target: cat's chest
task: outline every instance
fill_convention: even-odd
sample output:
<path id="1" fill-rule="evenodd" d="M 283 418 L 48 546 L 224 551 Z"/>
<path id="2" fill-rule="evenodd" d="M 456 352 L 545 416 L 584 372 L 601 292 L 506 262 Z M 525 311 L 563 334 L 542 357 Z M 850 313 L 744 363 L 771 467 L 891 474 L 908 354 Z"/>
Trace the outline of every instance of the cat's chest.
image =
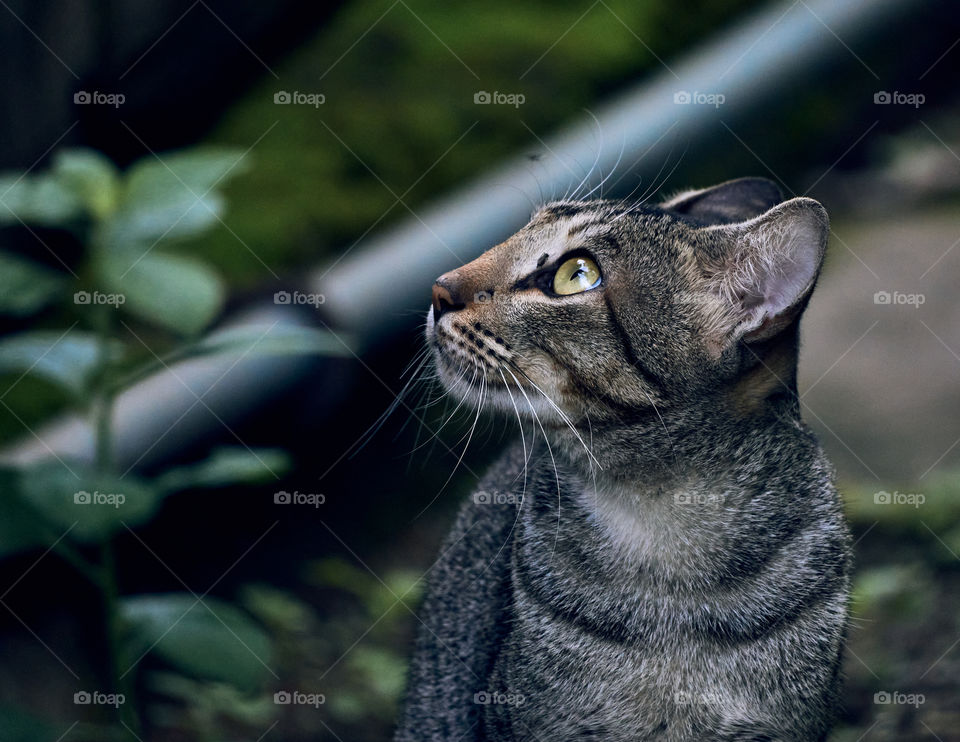
<path id="1" fill-rule="evenodd" d="M 723 486 L 695 484 L 667 488 L 654 483 L 637 486 L 605 487 L 573 477 L 560 478 L 559 491 L 542 488 L 523 519 L 523 530 L 518 535 L 520 553 L 527 553 L 529 563 L 539 562 L 544 572 L 560 575 L 565 572 L 585 578 L 591 593 L 609 588 L 627 593 L 636 590 L 654 589 L 658 591 L 709 584 L 726 570 L 736 544 L 736 495 Z"/>
<path id="2" fill-rule="evenodd" d="M 678 689 L 700 687 L 715 673 L 697 655 L 701 652 L 696 643 L 666 645 L 654 636 L 645 642 L 624 642 L 597 634 L 574 621 L 555 615 L 550 607 L 521 597 L 513 625 L 490 681 L 491 688 L 512 699 L 514 704 L 485 710 L 491 724 L 523 732 L 517 739 L 602 739 L 612 742 L 647 739 L 674 740 L 699 738 L 695 731 L 706 723 L 702 709 L 692 716 L 687 708 L 677 703 Z"/>

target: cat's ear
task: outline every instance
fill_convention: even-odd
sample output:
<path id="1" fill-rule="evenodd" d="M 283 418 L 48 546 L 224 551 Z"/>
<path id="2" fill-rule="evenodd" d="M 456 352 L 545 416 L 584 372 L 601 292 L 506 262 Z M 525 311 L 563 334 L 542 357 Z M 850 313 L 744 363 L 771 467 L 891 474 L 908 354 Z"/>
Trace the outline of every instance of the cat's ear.
<path id="1" fill-rule="evenodd" d="M 707 290 L 716 302 L 710 335 L 718 351 L 735 341 L 755 342 L 770 339 L 790 326 L 802 313 L 821 268 L 829 232 L 829 221 L 826 211 L 817 201 L 807 198 L 794 198 L 770 209 L 761 215 L 741 223 L 702 228 L 718 250 L 703 262 L 708 278 Z"/>
<path id="2" fill-rule="evenodd" d="M 705 225 L 733 223 L 747 220 L 762 214 L 783 200 L 782 192 L 776 184 L 765 178 L 748 177 L 729 181 L 709 188 L 684 192 L 662 203 L 661 207 L 670 211 L 690 217 Z"/>

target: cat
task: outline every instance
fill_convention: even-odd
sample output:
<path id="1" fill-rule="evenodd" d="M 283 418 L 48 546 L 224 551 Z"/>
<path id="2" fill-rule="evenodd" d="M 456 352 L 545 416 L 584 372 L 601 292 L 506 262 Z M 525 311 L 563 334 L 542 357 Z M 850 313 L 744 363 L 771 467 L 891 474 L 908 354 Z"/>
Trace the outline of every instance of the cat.
<path id="1" fill-rule="evenodd" d="M 830 226 L 823 206 L 808 197 L 784 200 L 775 183 L 745 177 L 702 190 L 688 191 L 657 205 L 602 200 L 553 202 L 539 209 L 519 232 L 471 262 L 437 279 L 425 330 L 435 367 L 449 395 L 517 417 L 526 433 L 488 472 L 461 511 L 430 572 L 397 742 L 476 740 L 804 741 L 825 739 L 835 715 L 848 613 L 852 543 L 828 460 L 801 418 L 796 386 L 798 323 L 820 271 Z"/>

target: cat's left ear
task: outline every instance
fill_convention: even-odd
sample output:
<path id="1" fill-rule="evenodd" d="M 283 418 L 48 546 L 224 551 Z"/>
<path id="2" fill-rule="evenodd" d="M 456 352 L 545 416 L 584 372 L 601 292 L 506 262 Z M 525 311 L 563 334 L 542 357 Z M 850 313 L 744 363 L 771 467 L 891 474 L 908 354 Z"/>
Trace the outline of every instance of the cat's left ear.
<path id="1" fill-rule="evenodd" d="M 740 223 L 701 228 L 713 238 L 719 238 L 719 250 L 703 261 L 708 277 L 708 290 L 718 302 L 711 329 L 715 346 L 720 349 L 736 341 L 755 342 L 770 339 L 791 325 L 803 311 L 821 268 L 829 232 L 829 220 L 825 209 L 815 200 L 801 197 L 788 200 L 749 220 Z"/>
<path id="2" fill-rule="evenodd" d="M 783 195 L 778 186 L 768 179 L 756 177 L 744 177 L 719 184 L 708 188 L 683 192 L 662 203 L 661 208 L 686 216 L 703 225 L 714 225 L 740 222 L 760 215 L 783 201 Z"/>

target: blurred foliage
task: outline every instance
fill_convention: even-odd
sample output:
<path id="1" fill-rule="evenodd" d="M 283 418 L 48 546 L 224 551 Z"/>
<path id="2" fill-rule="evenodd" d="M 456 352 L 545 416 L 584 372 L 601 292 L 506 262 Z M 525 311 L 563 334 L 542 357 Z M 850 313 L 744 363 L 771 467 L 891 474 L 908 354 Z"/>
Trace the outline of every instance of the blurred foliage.
<path id="1" fill-rule="evenodd" d="M 303 585 L 319 590 L 317 598 L 327 609 L 321 613 L 304 600 L 289 593 L 263 585 L 248 586 L 240 597 L 244 606 L 270 629 L 275 641 L 281 675 L 286 683 L 283 688 L 324 694 L 323 713 L 333 724 L 344 725 L 361 738 L 380 738 L 394 723 L 405 681 L 408 608 L 418 605 L 422 582 L 420 576 L 403 569 L 383 569 L 383 580 L 336 557 L 305 563 L 302 576 Z M 293 708 L 283 721 L 287 735 L 296 738 L 310 738 L 329 731 L 307 712 Z"/>
<path id="2" fill-rule="evenodd" d="M 218 189 L 227 179 L 242 172 L 243 152 L 205 149 L 147 157 L 122 173 L 96 151 L 77 149 L 57 152 L 47 172 L 0 175 L 1 222 L 69 229 L 86 248 L 75 282 L 12 254 L 0 251 L 5 296 L 0 311 L 25 319 L 72 295 L 72 306 L 63 307 L 73 320 L 67 327 L 24 330 L 0 340 L 0 372 L 17 376 L 9 391 L 26 376 L 57 391 L 71 408 L 89 416 L 95 450 L 91 461 L 57 457 L 0 468 L 0 558 L 44 548 L 60 556 L 84 577 L 103 603 L 102 626 L 110 694 L 122 694 L 113 726 L 82 728 L 81 733 L 95 739 L 140 737 L 142 711 L 152 704 L 134 698 L 142 659 L 148 656 L 171 671 L 153 682 L 169 696 L 204 683 L 205 692 L 183 697 L 191 706 L 197 734 L 206 734 L 210 714 L 242 695 L 263 694 L 273 649 L 269 633 L 246 612 L 218 598 L 181 593 L 119 595 L 113 552 L 113 537 L 148 523 L 168 496 L 186 490 L 262 482 L 289 466 L 284 452 L 240 447 L 215 450 L 205 461 L 162 471 L 148 479 L 121 469 L 113 459 L 113 401 L 129 384 L 178 360 L 213 354 L 232 356 L 332 353 L 336 346 L 327 334 L 307 327 L 234 327 L 201 338 L 200 334 L 220 312 L 225 292 L 222 277 L 205 262 L 169 249 L 183 239 L 200 236 L 222 217 L 227 202 Z M 5 739 L 36 734 L 37 727 L 26 714 L 1 710 Z M 160 352 L 151 350 L 144 363 L 140 337 L 127 322 L 152 328 Z M 235 716 L 245 709 L 251 717 L 277 710 L 262 700 L 233 706 Z"/>
<path id="3" fill-rule="evenodd" d="M 841 487 L 856 541 L 857 565 L 853 586 L 843 718 L 831 736 L 831 742 L 856 742 L 870 729 L 876 739 L 925 739 L 932 723 L 939 732 L 955 727 L 955 684 L 960 663 L 949 654 L 951 638 L 960 628 L 960 496 L 960 471 L 945 471 L 932 473 L 922 485 L 887 491 L 847 482 Z M 926 731 L 917 723 L 916 710 L 909 706 L 876 704 L 873 694 L 893 691 L 925 695 L 924 715 Z"/>
<path id="4" fill-rule="evenodd" d="M 405 216 L 432 195 L 462 183 L 524 147 L 542 148 L 537 141 L 617 88 L 663 69 L 658 58 L 668 64 L 692 41 L 714 31 L 760 0 L 695 0 L 679 8 L 673 3 L 610 0 L 589 7 L 577 2 L 489 3 L 464 8 L 433 0 L 406 4 L 348 3 L 313 41 L 276 67 L 279 80 L 267 75 L 231 109 L 209 139 L 252 150 L 257 156 L 257 170 L 228 187 L 235 208 L 229 230 L 217 229 L 200 249 L 237 281 L 250 283 L 270 278 L 268 269 L 277 272 L 344 249 L 375 223 L 380 227 Z M 475 105 L 474 94 L 480 91 L 524 94 L 524 105 Z M 322 105 L 274 104 L 277 92 L 325 95 Z"/>

